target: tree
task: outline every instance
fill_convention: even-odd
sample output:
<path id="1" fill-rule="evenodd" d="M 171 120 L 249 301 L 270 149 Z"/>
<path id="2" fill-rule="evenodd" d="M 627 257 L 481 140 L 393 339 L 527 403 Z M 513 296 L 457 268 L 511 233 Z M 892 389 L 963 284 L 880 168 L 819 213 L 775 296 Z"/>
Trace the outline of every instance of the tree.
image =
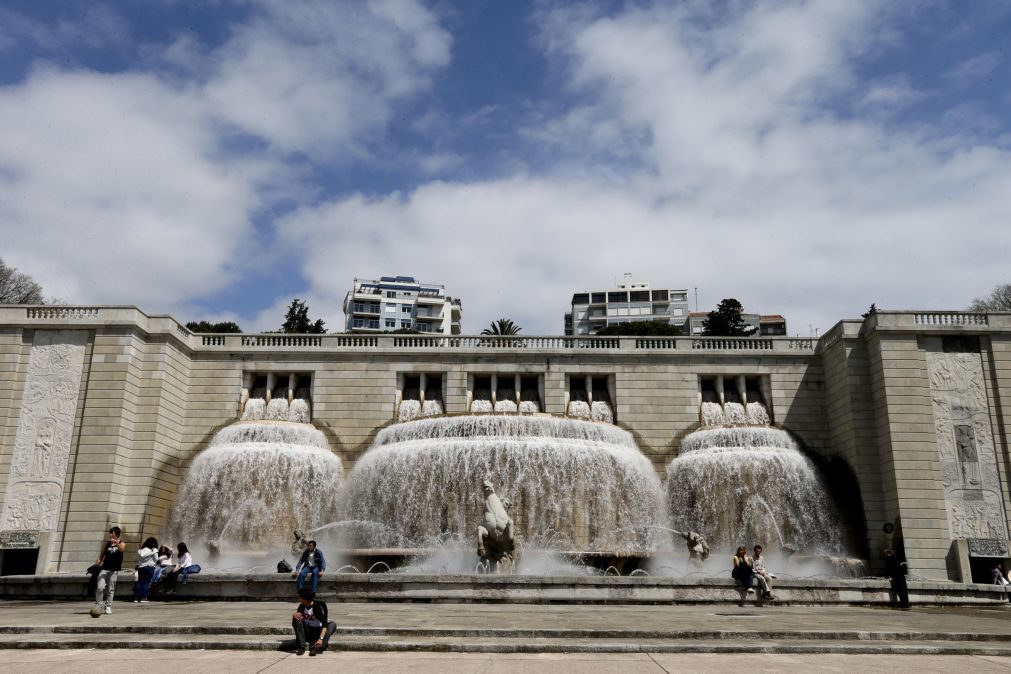
<path id="1" fill-rule="evenodd" d="M 204 320 L 197 322 L 193 321 L 186 323 L 186 327 L 191 331 L 195 333 L 242 333 L 241 329 L 235 322 L 229 321 L 225 322 L 211 323 Z"/>
<path id="2" fill-rule="evenodd" d="M 492 322 L 489 327 L 482 330 L 481 335 L 517 335 L 523 330 L 510 319 L 501 318 Z"/>
<path id="3" fill-rule="evenodd" d="M 7 265 L 0 258 L 0 304 L 45 304 L 42 287 L 33 280 L 31 276 Z"/>
<path id="4" fill-rule="evenodd" d="M 306 304 L 299 299 L 294 298 L 288 308 L 284 322 L 281 328 L 281 333 L 316 334 L 325 334 L 325 325 L 322 319 L 311 322 L 308 315 L 308 308 Z"/>
<path id="5" fill-rule="evenodd" d="M 703 336 L 725 336 L 736 337 L 753 335 L 757 329 L 746 324 L 741 315 L 743 310 L 741 303 L 733 298 L 727 298 L 720 302 L 716 310 L 709 312 L 708 316 L 703 322 Z"/>
<path id="6" fill-rule="evenodd" d="M 989 296 L 982 298 L 975 298 L 969 308 L 972 311 L 1011 311 L 1011 284 L 1002 284 L 994 287 Z"/>
<path id="7" fill-rule="evenodd" d="M 877 312 L 876 304 L 872 303 L 870 306 L 868 311 L 862 314 L 862 319 L 866 319 Z"/>
<path id="8" fill-rule="evenodd" d="M 599 336 L 679 336 L 683 333 L 681 328 L 665 322 L 651 321 L 635 321 L 609 325 L 599 330 L 595 334 Z"/>

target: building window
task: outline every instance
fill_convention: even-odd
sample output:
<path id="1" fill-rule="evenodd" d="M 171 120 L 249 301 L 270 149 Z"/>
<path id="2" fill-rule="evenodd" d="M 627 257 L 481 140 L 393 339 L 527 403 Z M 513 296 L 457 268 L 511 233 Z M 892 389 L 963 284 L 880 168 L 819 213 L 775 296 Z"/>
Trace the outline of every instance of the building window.
<path id="1" fill-rule="evenodd" d="M 620 302 L 628 302 L 628 293 L 623 291 L 621 292 L 607 292 L 607 300 L 609 303 Z"/>
<path id="2" fill-rule="evenodd" d="M 672 293 L 670 297 L 670 301 L 681 302 L 687 302 L 686 293 Z"/>
<path id="3" fill-rule="evenodd" d="M 601 292 L 597 293 L 592 293 L 592 303 L 605 303 L 606 299 L 605 293 Z"/>
<path id="4" fill-rule="evenodd" d="M 386 291 L 386 297 L 389 298 L 396 298 L 397 294 L 396 291 Z"/>
<path id="5" fill-rule="evenodd" d="M 388 328 L 396 328 L 396 320 L 389 319 L 385 319 L 385 327 Z"/>
<path id="6" fill-rule="evenodd" d="M 581 294 L 575 294 L 572 299 L 572 304 L 576 305 L 585 304 L 589 303 L 589 293 L 583 293 Z"/>
<path id="7" fill-rule="evenodd" d="M 632 291 L 630 294 L 630 300 L 633 302 L 650 302 L 650 291 Z"/>
<path id="8" fill-rule="evenodd" d="M 655 301 L 664 301 L 664 302 L 668 300 L 668 290 L 652 290 L 652 300 Z"/>
<path id="9" fill-rule="evenodd" d="M 411 305 L 402 305 L 401 308 L 401 313 L 408 314 L 410 314 L 412 309 Z"/>

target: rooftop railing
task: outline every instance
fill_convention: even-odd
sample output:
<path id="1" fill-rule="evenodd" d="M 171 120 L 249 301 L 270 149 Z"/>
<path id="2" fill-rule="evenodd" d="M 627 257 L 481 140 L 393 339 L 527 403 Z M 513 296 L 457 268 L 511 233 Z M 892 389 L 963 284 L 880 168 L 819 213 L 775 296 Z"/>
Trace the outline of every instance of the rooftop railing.
<path id="1" fill-rule="evenodd" d="M 483 350 L 496 351 L 517 350 L 562 352 L 591 351 L 630 353 L 737 354 L 785 354 L 799 356 L 813 354 L 819 347 L 819 339 L 779 336 L 749 337 L 671 337 L 521 336 L 405 335 L 388 333 L 308 335 L 275 334 L 218 334 L 192 333 L 170 316 L 147 315 L 135 307 L 121 306 L 28 306 L 0 305 L 0 326 L 30 326 L 72 330 L 76 326 L 94 329 L 104 326 L 134 326 L 149 334 L 170 335 L 191 349 L 218 351 L 272 350 L 316 351 L 383 350 L 421 351 L 432 350 Z M 979 332 L 1011 332 L 1011 312 L 896 311 L 878 311 L 861 324 L 863 329 L 920 333 Z"/>

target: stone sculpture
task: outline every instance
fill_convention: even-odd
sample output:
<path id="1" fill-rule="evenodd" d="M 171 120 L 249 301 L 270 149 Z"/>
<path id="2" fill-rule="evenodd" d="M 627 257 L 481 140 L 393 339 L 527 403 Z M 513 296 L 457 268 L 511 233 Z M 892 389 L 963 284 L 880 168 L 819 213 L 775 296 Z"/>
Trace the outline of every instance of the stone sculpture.
<path id="1" fill-rule="evenodd" d="M 490 480 L 484 480 L 483 485 L 485 508 L 483 525 L 478 527 L 478 547 L 477 552 L 482 564 L 491 572 L 502 574 L 511 573 L 515 557 L 515 546 L 513 522 L 505 509 L 513 504 L 507 499 L 499 499 Z"/>
<path id="2" fill-rule="evenodd" d="M 690 557 L 690 561 L 695 568 L 702 569 L 703 563 L 709 556 L 709 548 L 707 543 L 702 535 L 696 532 L 690 531 L 686 532 L 675 532 L 684 538 Z"/>
<path id="3" fill-rule="evenodd" d="M 304 532 L 299 529 L 294 529 L 294 539 L 291 545 L 291 554 L 298 556 L 302 554 L 303 551 L 307 546 L 308 541 Z"/>

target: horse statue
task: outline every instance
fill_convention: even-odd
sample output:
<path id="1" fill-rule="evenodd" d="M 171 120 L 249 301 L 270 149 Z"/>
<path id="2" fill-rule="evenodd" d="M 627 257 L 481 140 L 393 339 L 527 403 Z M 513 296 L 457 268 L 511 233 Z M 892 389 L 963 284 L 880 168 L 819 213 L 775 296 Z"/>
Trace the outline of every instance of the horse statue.
<path id="1" fill-rule="evenodd" d="M 703 563 L 709 556 L 710 551 L 707 543 L 702 535 L 694 531 L 674 532 L 684 538 L 688 549 L 691 563 L 696 569 L 703 569 Z"/>
<path id="2" fill-rule="evenodd" d="M 483 566 L 497 574 L 510 574 L 515 560 L 515 546 L 513 522 L 505 509 L 513 504 L 507 499 L 499 499 L 490 480 L 484 480 L 483 485 L 485 508 L 483 525 L 478 527 L 478 546 L 477 553 Z"/>

